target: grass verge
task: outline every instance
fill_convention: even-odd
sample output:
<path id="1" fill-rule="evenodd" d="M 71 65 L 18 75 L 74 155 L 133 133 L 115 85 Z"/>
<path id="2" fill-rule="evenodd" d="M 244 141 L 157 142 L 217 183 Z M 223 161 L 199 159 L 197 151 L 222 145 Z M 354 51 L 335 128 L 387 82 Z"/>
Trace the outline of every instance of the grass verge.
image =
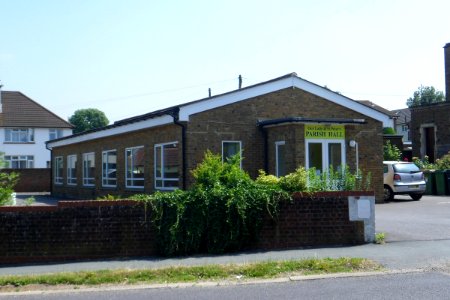
<path id="1" fill-rule="evenodd" d="M 36 275 L 0 276 L 0 291 L 22 290 L 30 286 L 37 288 L 44 286 L 56 286 L 60 285 L 79 286 L 89 286 L 106 284 L 171 283 L 230 280 L 261 279 L 273 278 L 296 275 L 305 275 L 373 271 L 383 269 L 380 265 L 370 260 L 359 258 L 342 258 L 334 259 L 330 258 L 318 259 L 310 259 L 279 261 L 270 261 L 247 264 L 213 265 L 182 267 L 172 267 L 157 269 L 125 270 L 106 270 Z"/>

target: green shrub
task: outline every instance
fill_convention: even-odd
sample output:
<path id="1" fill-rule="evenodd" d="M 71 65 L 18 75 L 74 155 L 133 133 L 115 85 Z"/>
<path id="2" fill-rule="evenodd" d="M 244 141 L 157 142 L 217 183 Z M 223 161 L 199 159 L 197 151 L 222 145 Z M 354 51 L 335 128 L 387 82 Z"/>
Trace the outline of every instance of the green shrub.
<path id="1" fill-rule="evenodd" d="M 443 156 L 439 159 L 437 159 L 435 164 L 436 168 L 436 169 L 441 170 L 449 170 L 450 168 L 450 150 L 448 153 Z"/>
<path id="2" fill-rule="evenodd" d="M 10 205 L 11 203 L 11 196 L 14 191 L 13 189 L 14 187 L 17 183 L 19 179 L 19 175 L 18 174 L 13 172 L 8 174 L 9 173 L 1 173 L 0 171 L 0 206 L 5 205 Z"/>
<path id="3" fill-rule="evenodd" d="M 304 167 L 298 167 L 294 172 L 280 178 L 279 181 L 279 185 L 284 191 L 291 192 L 295 192 L 306 191 L 307 189 L 307 181 L 308 173 Z"/>
<path id="4" fill-rule="evenodd" d="M 430 157 L 426 156 L 422 159 L 417 158 L 419 157 L 413 157 L 412 160 L 414 164 L 416 164 L 417 167 L 422 170 L 432 170 L 437 168 L 436 165 L 433 164 L 429 162 L 429 158 Z"/>
<path id="5" fill-rule="evenodd" d="M 383 159 L 387 161 L 399 161 L 401 158 L 402 153 L 398 147 L 394 145 L 393 146 L 389 140 L 383 145 Z"/>
<path id="6" fill-rule="evenodd" d="M 394 128 L 390 127 L 384 127 L 383 130 L 383 134 L 396 134 L 396 132 Z"/>
<path id="7" fill-rule="evenodd" d="M 259 170 L 259 176 L 255 179 L 256 183 L 266 185 L 273 186 L 277 186 L 279 183 L 279 178 L 274 175 L 268 174 L 263 170 Z"/>

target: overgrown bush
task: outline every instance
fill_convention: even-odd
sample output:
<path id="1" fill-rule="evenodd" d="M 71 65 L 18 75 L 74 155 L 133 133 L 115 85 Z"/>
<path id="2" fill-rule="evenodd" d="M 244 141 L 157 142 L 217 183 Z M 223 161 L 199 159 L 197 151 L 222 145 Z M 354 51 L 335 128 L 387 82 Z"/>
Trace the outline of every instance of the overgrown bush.
<path id="1" fill-rule="evenodd" d="M 280 178 L 279 181 L 279 185 L 283 190 L 288 192 L 305 191 L 308 189 L 307 186 L 308 185 L 307 181 L 308 173 L 304 167 L 298 167 L 294 172 Z"/>
<path id="2" fill-rule="evenodd" d="M 171 193 L 158 192 L 152 195 L 138 195 L 134 199 L 147 201 L 154 212 L 154 222 L 158 230 L 159 249 L 162 255 L 187 254 L 198 252 L 220 253 L 240 250 L 254 243 L 258 236 L 264 215 L 268 213 L 274 217 L 277 213 L 279 199 L 288 198 L 288 195 L 275 186 L 253 181 L 247 173 L 240 168 L 240 157 L 236 156 L 228 161 L 223 163 L 220 156 L 207 152 L 203 161 L 192 173 L 195 180 L 193 187 L 187 191 L 178 190 Z"/>
<path id="3" fill-rule="evenodd" d="M 308 169 L 308 182 L 307 191 L 311 192 L 328 191 L 350 191 L 354 190 L 359 191 L 366 191 L 371 189 L 371 174 L 370 172 L 365 175 L 359 170 L 354 175 L 350 170 L 347 165 L 343 170 L 339 169 L 335 171 L 333 167 L 330 167 L 328 171 L 317 172 L 315 168 Z"/>

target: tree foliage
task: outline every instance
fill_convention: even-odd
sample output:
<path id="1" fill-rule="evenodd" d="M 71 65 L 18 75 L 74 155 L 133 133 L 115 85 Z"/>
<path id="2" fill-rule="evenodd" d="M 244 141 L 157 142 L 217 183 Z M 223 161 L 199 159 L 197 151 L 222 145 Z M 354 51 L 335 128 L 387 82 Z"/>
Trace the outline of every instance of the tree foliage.
<path id="1" fill-rule="evenodd" d="M 75 111 L 73 115 L 69 119 L 70 123 L 75 126 L 73 132 L 78 133 L 97 128 L 105 126 L 109 124 L 109 121 L 103 111 L 93 108 L 89 108 L 87 109 L 80 109 Z"/>
<path id="2" fill-rule="evenodd" d="M 442 102 L 445 101 L 445 97 L 443 92 L 441 91 L 436 90 L 434 87 L 430 86 L 420 86 L 417 91 L 414 92 L 413 97 L 410 97 L 407 101 L 407 106 L 411 108 L 411 107 L 415 107 L 425 105 Z"/>

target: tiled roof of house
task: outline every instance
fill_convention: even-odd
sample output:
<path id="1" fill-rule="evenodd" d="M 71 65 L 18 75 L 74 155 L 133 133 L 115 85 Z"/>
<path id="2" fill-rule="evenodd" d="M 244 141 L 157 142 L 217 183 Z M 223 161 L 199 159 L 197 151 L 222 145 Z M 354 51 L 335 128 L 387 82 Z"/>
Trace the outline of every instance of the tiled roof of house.
<path id="1" fill-rule="evenodd" d="M 72 128 L 73 126 L 69 123 L 56 115 L 36 102 L 26 96 L 20 92 L 12 91 L 1 91 L 2 112 L 0 114 L 0 127 L 22 127 L 45 128 Z"/>
<path id="2" fill-rule="evenodd" d="M 410 108 L 405 108 L 403 109 L 399 109 L 391 111 L 396 115 L 397 119 L 396 123 L 399 124 L 408 124 L 411 120 L 411 113 Z"/>
<path id="3" fill-rule="evenodd" d="M 364 105 L 365 105 L 385 114 L 393 117 L 395 116 L 394 113 L 372 102 L 368 100 L 356 100 L 359 102 Z"/>

